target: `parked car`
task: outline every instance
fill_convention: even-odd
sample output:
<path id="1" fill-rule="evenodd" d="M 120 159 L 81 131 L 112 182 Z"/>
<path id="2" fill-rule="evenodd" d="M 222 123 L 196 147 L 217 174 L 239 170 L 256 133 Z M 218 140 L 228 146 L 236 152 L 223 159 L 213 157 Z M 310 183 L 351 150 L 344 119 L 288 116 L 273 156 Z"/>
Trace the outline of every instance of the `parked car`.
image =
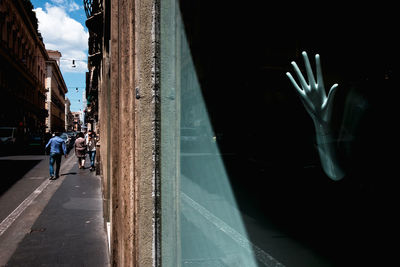
<path id="1" fill-rule="evenodd" d="M 0 127 L 0 154 L 8 154 L 8 153 L 16 150 L 18 146 L 17 141 L 17 128 L 13 127 Z"/>
<path id="2" fill-rule="evenodd" d="M 16 134 L 17 128 L 13 127 L 0 127 L 0 145 L 14 145 L 16 142 Z"/>
<path id="3" fill-rule="evenodd" d="M 44 154 L 45 152 L 45 146 L 46 144 L 43 135 L 39 134 L 32 134 L 28 136 L 23 150 L 25 153 L 34 154 Z"/>
<path id="4" fill-rule="evenodd" d="M 76 132 L 70 131 L 72 132 L 66 132 L 66 133 L 69 137 L 70 138 L 70 142 L 74 143 L 74 142 L 76 138 Z"/>
<path id="5" fill-rule="evenodd" d="M 36 134 L 34 134 L 30 136 L 28 142 L 28 146 L 32 147 L 39 146 L 43 147 L 45 144 L 44 145 L 44 140 L 42 136 L 43 135 Z"/>

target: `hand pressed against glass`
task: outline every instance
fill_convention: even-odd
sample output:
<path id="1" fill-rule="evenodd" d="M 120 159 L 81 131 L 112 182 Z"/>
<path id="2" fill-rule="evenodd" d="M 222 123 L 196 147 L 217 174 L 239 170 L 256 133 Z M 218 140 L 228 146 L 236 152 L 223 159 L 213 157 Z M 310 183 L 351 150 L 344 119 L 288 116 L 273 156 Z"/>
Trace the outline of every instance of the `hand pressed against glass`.
<path id="1" fill-rule="evenodd" d="M 343 178 L 345 174 L 339 163 L 337 156 L 336 146 L 335 145 L 336 141 L 331 130 L 331 121 L 334 95 L 335 95 L 338 84 L 334 84 L 330 89 L 327 96 L 326 93 L 323 80 L 319 54 L 315 55 L 317 80 L 316 82 L 315 80 L 311 65 L 306 52 L 302 52 L 306 70 L 308 82 L 306 81 L 297 64 L 293 61 L 291 63 L 299 81 L 299 85 L 288 71 L 286 74 L 297 91 L 306 110 L 313 120 L 316 133 L 316 141 L 322 167 L 327 176 L 333 180 L 339 180 Z"/>
<path id="2" fill-rule="evenodd" d="M 286 73 L 299 95 L 307 111 L 314 120 L 319 123 L 323 125 L 329 124 L 330 122 L 332 111 L 332 104 L 333 100 L 338 84 L 335 84 L 331 87 L 327 97 L 324 85 L 320 61 L 320 56 L 316 53 L 315 59 L 316 63 L 316 67 L 317 81 L 315 81 L 311 65 L 306 52 L 302 53 L 304 59 L 308 81 L 308 84 L 295 61 L 291 62 L 291 63 L 299 80 L 300 87 L 293 77 L 289 72 Z"/>

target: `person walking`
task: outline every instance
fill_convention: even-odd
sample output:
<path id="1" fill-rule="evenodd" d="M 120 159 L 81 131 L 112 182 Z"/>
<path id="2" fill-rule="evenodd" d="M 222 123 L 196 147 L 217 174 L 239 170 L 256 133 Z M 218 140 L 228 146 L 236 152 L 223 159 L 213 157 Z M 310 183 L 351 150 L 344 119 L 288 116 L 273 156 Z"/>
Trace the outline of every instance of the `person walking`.
<path id="1" fill-rule="evenodd" d="M 89 130 L 84 133 L 84 137 L 86 142 L 87 145 L 88 143 L 88 138 L 90 134 L 91 136 L 92 132 L 93 131 Z"/>
<path id="2" fill-rule="evenodd" d="M 95 164 L 96 148 L 96 144 L 97 142 L 96 137 L 94 132 L 90 132 L 88 136 L 87 145 L 88 152 L 91 165 L 90 170 L 90 171 L 94 171 L 95 169 Z"/>
<path id="3" fill-rule="evenodd" d="M 47 149 L 50 147 L 49 168 L 50 176 L 50 180 L 53 180 L 59 178 L 59 174 L 61 163 L 61 159 L 63 154 L 67 159 L 67 153 L 65 141 L 61 138 L 59 137 L 61 133 L 57 132 L 56 132 L 53 137 L 49 140 L 45 148 Z M 54 173 L 54 164 L 56 164 L 56 168 Z"/>
<path id="4" fill-rule="evenodd" d="M 79 132 L 77 136 L 79 136 L 78 137 L 75 142 L 75 154 L 78 159 L 78 163 L 79 169 L 84 169 L 85 162 L 86 156 L 87 147 L 83 132 Z"/>

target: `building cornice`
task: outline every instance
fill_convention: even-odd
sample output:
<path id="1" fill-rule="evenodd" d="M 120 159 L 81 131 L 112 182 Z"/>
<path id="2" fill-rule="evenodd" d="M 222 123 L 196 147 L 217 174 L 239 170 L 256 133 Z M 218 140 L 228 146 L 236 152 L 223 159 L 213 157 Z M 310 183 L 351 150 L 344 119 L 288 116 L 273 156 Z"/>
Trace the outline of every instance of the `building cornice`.
<path id="1" fill-rule="evenodd" d="M 14 4 L 16 8 L 19 12 L 21 17 L 25 24 L 28 28 L 32 36 L 45 58 L 46 61 L 48 59 L 48 55 L 44 44 L 43 42 L 39 37 L 36 30 L 32 24 L 26 11 L 22 3 L 21 4 L 21 0 L 11 0 L 13 1 L 9 1 Z"/>
<path id="2" fill-rule="evenodd" d="M 53 66 L 56 71 L 58 76 L 59 76 L 59 79 L 62 84 L 63 90 L 65 94 L 68 92 L 68 89 L 66 85 L 62 74 L 58 64 L 57 65 L 57 61 L 53 59 L 48 59 L 50 60 L 46 60 L 46 65 L 48 64 Z"/>

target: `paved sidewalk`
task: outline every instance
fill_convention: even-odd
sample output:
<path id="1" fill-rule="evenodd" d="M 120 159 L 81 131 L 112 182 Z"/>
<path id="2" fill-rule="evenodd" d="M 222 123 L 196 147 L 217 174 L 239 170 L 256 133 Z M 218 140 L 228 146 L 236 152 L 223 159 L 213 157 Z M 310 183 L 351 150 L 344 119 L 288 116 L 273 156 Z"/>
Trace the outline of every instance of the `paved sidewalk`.
<path id="1" fill-rule="evenodd" d="M 109 266 L 107 235 L 104 227 L 102 206 L 101 185 L 100 177 L 95 175 L 95 172 L 90 172 L 88 167 L 84 169 L 79 169 L 74 155 L 70 153 L 71 160 L 68 168 L 62 168 L 60 178 L 50 182 L 50 186 L 59 186 L 45 207 L 17 247 L 5 266 L 9 267 L 20 266 L 49 266 L 53 267 L 66 266 L 76 267 L 81 266 L 98 267 Z M 39 196 L 30 206 L 35 206 L 36 202 L 41 201 Z M 48 167 L 48 158 L 43 164 Z M 21 215 L 19 220 L 23 220 L 25 216 Z"/>

